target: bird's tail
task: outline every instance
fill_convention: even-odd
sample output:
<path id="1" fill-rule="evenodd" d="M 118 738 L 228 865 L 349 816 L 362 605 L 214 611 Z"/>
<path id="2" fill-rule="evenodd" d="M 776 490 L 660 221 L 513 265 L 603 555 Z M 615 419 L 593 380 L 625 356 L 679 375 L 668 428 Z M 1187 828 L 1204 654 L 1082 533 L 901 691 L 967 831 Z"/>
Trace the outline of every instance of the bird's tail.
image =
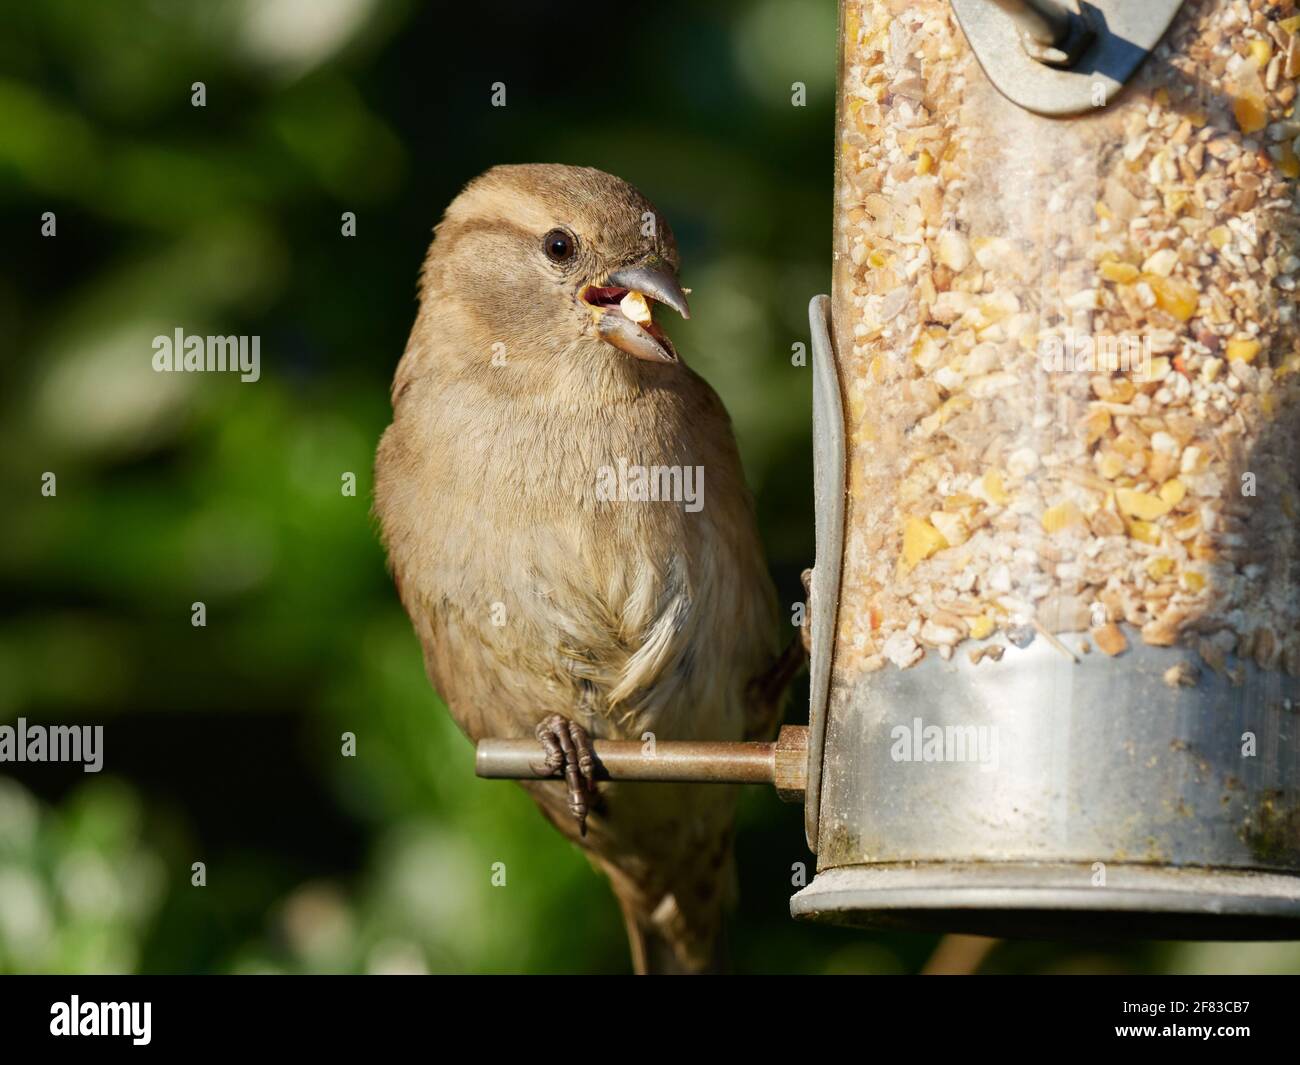
<path id="1" fill-rule="evenodd" d="M 720 974 L 726 971 L 721 914 L 714 928 L 704 931 L 685 927 L 673 896 L 667 895 L 653 913 L 648 913 L 638 905 L 638 901 L 616 891 L 624 918 L 634 970 L 639 975 L 691 975 Z"/>

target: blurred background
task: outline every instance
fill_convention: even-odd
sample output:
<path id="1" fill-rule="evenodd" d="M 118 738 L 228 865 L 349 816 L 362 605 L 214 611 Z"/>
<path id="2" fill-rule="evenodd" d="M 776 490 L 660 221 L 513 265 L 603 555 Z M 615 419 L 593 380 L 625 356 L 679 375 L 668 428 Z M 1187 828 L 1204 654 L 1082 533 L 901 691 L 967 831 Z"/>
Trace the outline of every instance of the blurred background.
<path id="1" fill-rule="evenodd" d="M 387 577 L 369 511 L 372 451 L 388 418 L 388 385 L 414 315 L 415 279 L 435 221 L 464 182 L 494 163 L 547 161 L 593 165 L 627 178 L 655 202 L 677 231 L 694 317 L 672 329 L 679 351 L 719 390 L 735 421 L 774 573 L 786 604 L 803 598 L 797 574 L 813 560 L 808 368 L 791 365 L 792 344 L 807 344 L 807 300 L 829 289 L 836 10 L 832 0 L 666 1 L 638 10 L 519 2 L 502 11 L 401 0 L 50 0 L 5 6 L 0 41 L 0 481 L 0 723 L 103 724 L 106 768 L 0 763 L 0 972 L 626 972 L 630 966 L 617 905 L 584 858 L 547 827 L 517 787 L 473 778 L 471 749 L 427 686 L 418 646 Z M 805 852 L 800 810 L 751 788 L 738 834 L 741 899 L 728 939 L 738 972 L 918 972 L 935 951 L 935 936 L 859 934 L 792 923 L 786 905 Z M 981 964 L 989 972 L 1295 971 L 1300 949 L 1289 945 L 1103 944 L 997 943 Z M 152 337 L 185 332 L 261 336 L 262 378 L 152 372 Z M 57 496 L 41 495 L 43 473 L 57 473 Z M 193 862 L 206 864 L 206 887 L 191 886 Z M 341 755 L 343 732 L 356 734 L 356 757 Z M 806 106 L 791 106 L 792 83 L 806 85 Z M 342 236 L 342 213 L 355 212 L 356 236 Z M 191 625 L 191 604 L 202 601 L 207 626 Z M 506 107 L 490 106 L 496 82 L 505 84 Z M 54 212 L 56 236 L 41 236 L 44 213 Z M 495 862 L 506 864 L 506 886 L 491 883 Z M 194 82 L 204 83 L 206 106 L 192 106 Z M 344 474 L 356 474 L 356 496 L 341 493 Z"/>

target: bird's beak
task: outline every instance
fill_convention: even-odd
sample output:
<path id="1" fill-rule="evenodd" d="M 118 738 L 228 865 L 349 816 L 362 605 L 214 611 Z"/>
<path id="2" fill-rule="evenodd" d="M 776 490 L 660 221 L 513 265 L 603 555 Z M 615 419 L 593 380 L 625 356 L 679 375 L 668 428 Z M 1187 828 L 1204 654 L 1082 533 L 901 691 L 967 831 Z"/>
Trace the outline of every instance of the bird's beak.
<path id="1" fill-rule="evenodd" d="M 607 342 L 634 357 L 653 362 L 677 362 L 677 355 L 671 342 L 654 320 L 647 298 L 667 305 L 687 319 L 690 315 L 686 295 L 671 267 L 660 256 L 652 255 L 640 263 L 614 271 L 603 286 L 590 286 L 583 291 L 582 298 L 594 311 L 598 335 Z"/>
<path id="2" fill-rule="evenodd" d="M 672 308 L 684 319 L 690 319 L 690 311 L 686 296 L 672 268 L 658 256 L 652 256 L 641 264 L 616 271 L 609 276 L 609 284 L 640 292 Z"/>

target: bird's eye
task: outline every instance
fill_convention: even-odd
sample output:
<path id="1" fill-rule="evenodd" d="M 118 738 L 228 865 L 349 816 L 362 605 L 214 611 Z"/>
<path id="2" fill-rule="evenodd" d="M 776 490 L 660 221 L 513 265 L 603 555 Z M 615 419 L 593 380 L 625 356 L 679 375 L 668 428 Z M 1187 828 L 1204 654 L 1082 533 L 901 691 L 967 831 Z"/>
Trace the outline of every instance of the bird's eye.
<path id="1" fill-rule="evenodd" d="M 546 254 L 553 262 L 564 262 L 572 257 L 576 249 L 576 238 L 564 230 L 556 228 L 548 232 L 544 238 L 543 245 Z"/>

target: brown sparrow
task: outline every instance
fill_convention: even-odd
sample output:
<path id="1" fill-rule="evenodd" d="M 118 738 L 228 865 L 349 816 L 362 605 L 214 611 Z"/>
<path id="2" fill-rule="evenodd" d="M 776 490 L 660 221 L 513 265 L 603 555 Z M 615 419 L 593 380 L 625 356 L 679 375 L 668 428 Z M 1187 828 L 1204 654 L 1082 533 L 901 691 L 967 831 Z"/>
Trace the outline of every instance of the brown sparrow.
<path id="1" fill-rule="evenodd" d="M 552 824 L 581 845 L 608 876 L 624 913 L 637 971 L 701 971 L 715 966 L 722 909 L 731 882 L 734 786 L 596 782 L 591 739 L 722 740 L 770 738 L 778 722 L 781 693 L 798 655 L 779 655 L 776 605 L 728 415 L 714 391 L 682 361 L 651 311 L 656 303 L 688 316 L 673 232 L 646 199 L 623 180 L 593 169 L 556 165 L 494 167 L 468 185 L 447 210 L 423 265 L 417 316 L 392 386 L 393 421 L 379 443 L 374 504 L 397 588 L 422 644 L 428 676 L 469 738 L 538 736 L 557 779 L 524 783 Z"/>

